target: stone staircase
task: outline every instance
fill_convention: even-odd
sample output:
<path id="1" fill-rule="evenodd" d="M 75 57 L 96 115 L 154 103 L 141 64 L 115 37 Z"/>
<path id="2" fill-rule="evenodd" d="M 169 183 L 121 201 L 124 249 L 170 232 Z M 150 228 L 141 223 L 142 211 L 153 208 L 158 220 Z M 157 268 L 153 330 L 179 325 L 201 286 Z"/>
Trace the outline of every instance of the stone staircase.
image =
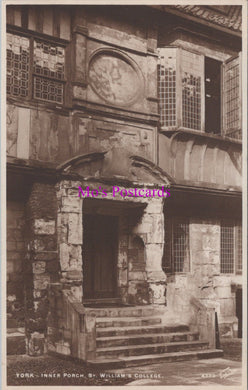
<path id="1" fill-rule="evenodd" d="M 100 308 L 87 308 L 87 312 L 92 312 L 96 314 L 96 359 L 87 361 L 88 366 L 97 366 L 114 368 L 157 363 L 165 361 L 169 362 L 196 359 L 203 359 L 223 356 L 223 351 L 209 348 L 209 343 L 204 340 L 199 340 L 199 333 L 190 331 L 189 326 L 181 323 L 174 315 L 163 307 L 162 308 L 151 306 L 136 306 L 134 307 Z"/>

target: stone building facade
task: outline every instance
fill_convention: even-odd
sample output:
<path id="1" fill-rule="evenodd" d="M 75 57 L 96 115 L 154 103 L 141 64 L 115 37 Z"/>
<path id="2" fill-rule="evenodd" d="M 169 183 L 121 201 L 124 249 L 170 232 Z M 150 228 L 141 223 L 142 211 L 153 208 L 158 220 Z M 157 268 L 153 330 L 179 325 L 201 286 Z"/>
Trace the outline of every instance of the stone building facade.
<path id="1" fill-rule="evenodd" d="M 33 356 L 49 351 L 71 355 L 88 361 L 96 359 L 96 332 L 97 314 L 111 305 L 119 310 L 132 307 L 132 315 L 151 310 L 166 321 L 182 322 L 211 340 L 215 339 L 215 322 L 217 318 L 221 335 L 236 337 L 242 333 L 242 309 L 241 154 L 242 150 L 241 109 L 241 6 L 123 6 L 7 5 L 7 178 L 8 186 L 7 313 L 9 354 L 19 338 L 19 349 Z M 127 190 L 137 188 L 148 196 L 127 196 Z M 113 186 L 118 186 L 118 194 L 113 196 Z M 82 196 L 82 192 L 88 188 L 89 196 Z M 209 324 L 209 333 L 203 326 Z M 170 196 L 163 196 L 167 189 Z"/>

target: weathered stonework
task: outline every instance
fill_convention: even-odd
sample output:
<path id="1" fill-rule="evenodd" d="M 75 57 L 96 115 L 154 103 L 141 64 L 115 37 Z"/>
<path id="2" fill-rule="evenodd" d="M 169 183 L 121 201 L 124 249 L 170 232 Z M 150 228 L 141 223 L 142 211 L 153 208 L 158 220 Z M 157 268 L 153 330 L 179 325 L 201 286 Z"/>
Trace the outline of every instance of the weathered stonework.
<path id="1" fill-rule="evenodd" d="M 191 298 L 194 297 L 200 300 L 202 304 L 208 307 L 214 307 L 217 313 L 220 331 L 221 335 L 233 335 L 233 329 L 236 328 L 237 319 L 235 315 L 235 293 L 232 292 L 231 287 L 232 276 L 226 275 L 220 273 L 220 222 L 217 220 L 208 220 L 190 219 L 190 227 L 189 231 L 190 239 L 190 272 L 181 275 L 177 274 L 168 277 L 167 294 L 167 298 L 168 306 L 181 313 L 182 318 L 190 320 L 194 314 L 190 302 Z"/>
<path id="2" fill-rule="evenodd" d="M 57 246 L 57 242 L 55 234 L 56 228 L 56 202 L 54 186 L 43 183 L 35 183 L 32 188 L 29 199 L 26 206 L 26 210 L 28 226 L 26 237 L 27 254 L 25 259 L 26 299 L 25 303 L 27 315 L 26 322 L 26 343 L 27 353 L 32 356 L 42 355 L 46 350 L 47 317 L 49 308 L 48 295 L 48 290 L 51 282 L 58 280 L 59 274 Z"/>
<path id="3" fill-rule="evenodd" d="M 79 294 L 78 291 L 82 292 L 82 246 L 83 242 L 82 225 L 82 219 L 83 201 L 78 195 L 78 187 L 81 183 L 80 182 L 62 181 L 56 185 L 57 205 L 58 205 L 57 212 L 57 223 L 58 227 L 57 236 L 59 251 L 59 256 L 62 275 L 62 282 L 71 286 L 71 292 L 75 293 L 75 297 L 81 302 L 83 296 Z"/>
<path id="4" fill-rule="evenodd" d="M 154 199 L 138 198 L 133 198 L 132 201 L 138 204 L 144 204 L 145 209 L 140 219 L 140 211 L 135 218 L 135 213 L 128 213 L 126 217 L 120 215 L 119 224 L 118 281 L 119 293 L 123 302 L 130 302 L 138 304 L 145 304 L 152 303 L 163 304 L 165 301 L 165 282 L 166 278 L 161 266 L 163 250 L 163 213 L 161 213 L 163 205 L 163 198 Z M 83 265 L 82 253 L 83 241 L 82 226 L 83 228 L 83 218 L 84 200 L 78 196 L 78 186 L 85 187 L 87 183 L 74 182 L 70 181 L 62 181 L 57 186 L 58 212 L 57 220 L 58 228 L 58 242 L 61 268 L 64 282 L 77 286 L 82 283 L 83 277 L 82 273 Z M 124 198 L 118 193 L 114 198 L 111 192 L 107 193 L 106 200 L 127 202 L 128 199 Z M 133 240 L 135 236 L 139 238 L 139 244 L 133 244 Z M 99 186 L 96 184 L 95 189 Z"/>
<path id="5" fill-rule="evenodd" d="M 24 294 L 23 287 L 24 283 L 23 272 L 25 252 L 24 233 L 25 218 L 24 207 L 24 203 L 20 201 L 8 201 L 7 206 L 7 280 L 7 326 L 10 328 L 24 327 Z"/>
<path id="6" fill-rule="evenodd" d="M 222 62 L 236 56 L 242 47 L 238 36 L 229 40 L 228 31 L 222 32 L 216 41 L 214 36 L 207 39 L 208 26 L 198 23 L 188 32 L 188 20 L 171 16 L 165 6 L 156 10 L 142 6 L 142 19 L 138 7 L 112 7 L 110 14 L 108 7 L 72 6 L 69 13 L 64 6 L 44 7 L 44 17 L 40 17 L 41 8 L 27 5 L 24 18 L 22 7 L 7 7 L 8 33 L 16 35 L 24 35 L 30 42 L 30 60 L 33 64 L 33 39 L 39 35 L 42 40 L 65 46 L 65 80 L 57 80 L 63 87 L 63 102 L 56 104 L 50 100 L 34 98 L 33 76 L 28 80 L 26 100 L 16 94 L 7 96 L 7 122 L 8 194 L 19 200 L 8 204 L 7 321 L 9 327 L 23 327 L 25 319 L 27 353 L 35 356 L 44 353 L 47 345 L 55 352 L 85 359 L 89 357 L 94 358 L 94 320 L 83 310 L 85 281 L 83 229 L 86 213 L 118 216 L 117 281 L 113 295 L 124 304 L 147 305 L 156 304 L 162 311 L 167 303 L 168 313 L 176 312 L 183 321 L 190 323 L 196 315 L 190 299 L 194 296 L 205 306 L 217 312 L 221 335 L 236 335 L 236 286 L 242 287 L 241 277 L 220 274 L 220 225 L 212 211 L 206 220 L 199 215 L 207 214 L 215 200 L 218 213 L 230 218 L 237 205 L 241 215 L 241 157 L 240 127 L 233 140 L 220 134 L 204 133 L 204 96 L 201 100 L 201 131 L 185 131 L 180 127 L 183 115 L 176 103 L 176 127 L 167 132 L 159 122 L 158 65 L 160 61 L 157 49 L 169 45 L 192 51 Z M 174 186 L 176 199 L 169 213 L 174 217 L 178 212 L 177 205 L 184 202 L 184 195 L 190 190 L 193 200 L 188 215 L 196 215 L 190 222 L 190 272 L 166 276 L 161 265 L 164 248 L 164 221 L 163 206 L 166 198 L 123 198 L 120 193 L 113 197 L 110 186 L 118 183 L 121 189 L 128 186 L 153 188 L 165 183 Z M 78 186 L 97 188 L 107 182 L 107 195 L 102 201 L 102 210 L 87 210 L 87 200 L 78 196 Z M 206 310 L 199 320 L 200 327 L 212 322 L 213 316 Z M 204 68 L 196 71 L 204 84 Z M 202 211 L 198 202 L 207 207 Z M 54 288 L 54 295 L 48 293 Z"/>

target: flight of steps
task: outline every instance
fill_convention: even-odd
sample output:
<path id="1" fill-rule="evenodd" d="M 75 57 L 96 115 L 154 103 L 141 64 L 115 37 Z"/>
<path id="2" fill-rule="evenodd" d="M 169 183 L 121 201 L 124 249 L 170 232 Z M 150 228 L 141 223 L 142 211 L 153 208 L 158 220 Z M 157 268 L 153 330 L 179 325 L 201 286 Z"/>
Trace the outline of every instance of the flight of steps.
<path id="1" fill-rule="evenodd" d="M 223 355 L 222 350 L 209 349 L 207 341 L 199 341 L 199 333 L 190 331 L 188 326 L 181 323 L 164 308 L 160 308 L 151 306 L 138 306 L 133 307 L 103 308 L 92 309 L 88 308 L 86 310 L 96 313 L 96 359 L 87 362 L 88 366 L 117 367 L 127 367 L 132 366 L 166 362 L 219 357 Z"/>

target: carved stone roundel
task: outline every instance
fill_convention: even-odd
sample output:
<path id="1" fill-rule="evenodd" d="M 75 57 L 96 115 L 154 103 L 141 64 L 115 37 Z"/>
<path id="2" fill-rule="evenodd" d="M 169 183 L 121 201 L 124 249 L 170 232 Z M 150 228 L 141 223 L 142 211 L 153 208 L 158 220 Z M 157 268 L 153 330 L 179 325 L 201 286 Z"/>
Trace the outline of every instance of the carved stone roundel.
<path id="1" fill-rule="evenodd" d="M 142 86 L 142 80 L 138 68 L 127 58 L 118 52 L 112 51 L 101 51 L 94 55 L 89 64 L 89 82 L 95 93 L 105 101 L 114 105 L 124 106 L 132 104 L 137 99 L 141 92 Z"/>

